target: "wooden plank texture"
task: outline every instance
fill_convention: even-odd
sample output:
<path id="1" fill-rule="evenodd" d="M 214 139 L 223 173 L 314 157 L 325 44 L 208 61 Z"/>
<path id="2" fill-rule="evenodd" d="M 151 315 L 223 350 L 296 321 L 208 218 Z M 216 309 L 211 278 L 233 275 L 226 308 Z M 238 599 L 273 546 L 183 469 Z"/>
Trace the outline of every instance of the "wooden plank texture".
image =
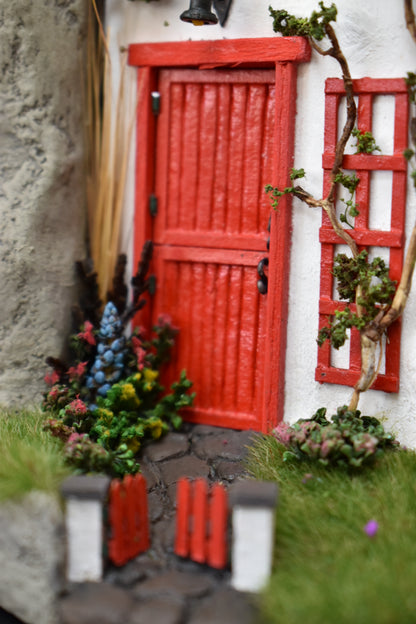
<path id="1" fill-rule="evenodd" d="M 159 67 L 201 65 L 213 67 L 223 65 L 231 65 L 235 66 L 247 64 L 257 66 L 279 62 L 302 62 L 310 60 L 310 46 L 305 38 L 297 37 L 272 37 L 258 39 L 254 38 L 244 39 L 205 41 L 166 42 L 149 44 L 143 43 L 129 45 L 128 64 L 138 66 Z"/>
<path id="2" fill-rule="evenodd" d="M 305 39 L 272 37 L 259 40 L 252 39 L 131 45 L 129 51 L 129 63 L 138 66 L 142 81 L 140 123 L 146 122 L 150 104 L 150 89 L 157 89 L 161 95 L 160 113 L 147 133 L 138 128 L 137 161 L 146 160 L 137 169 L 136 208 L 137 245 L 150 228 L 154 242 L 154 270 L 157 276 L 157 288 L 151 311 L 154 322 L 162 311 L 169 313 L 180 331 L 174 356 L 163 381 L 167 386 L 185 367 L 197 393 L 195 406 L 184 414 L 189 421 L 246 429 L 269 431 L 283 416 L 291 214 L 289 197 L 284 197 L 280 211 L 273 211 L 264 190 L 266 184 L 287 186 L 292 165 L 296 103 L 296 63 L 310 59 L 310 48 Z M 266 256 L 269 260 L 268 270 L 269 290 L 265 297 L 257 291 L 257 264 Z M 151 192 L 158 197 L 158 213 L 151 224 L 145 203 L 145 192 Z M 156 149 L 151 147 L 152 128 L 156 125 Z M 134 321 L 142 325 L 141 314 Z M 136 245 L 136 259 L 141 252 Z M 267 228 L 271 216 L 271 232 Z"/>

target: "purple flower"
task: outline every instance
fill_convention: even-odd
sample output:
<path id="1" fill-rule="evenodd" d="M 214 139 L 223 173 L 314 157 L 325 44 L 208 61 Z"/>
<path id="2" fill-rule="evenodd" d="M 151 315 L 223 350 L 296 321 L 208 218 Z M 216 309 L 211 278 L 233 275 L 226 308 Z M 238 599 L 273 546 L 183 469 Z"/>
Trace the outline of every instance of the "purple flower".
<path id="1" fill-rule="evenodd" d="M 375 520 L 371 520 L 365 525 L 364 530 L 364 532 L 371 538 L 375 536 L 377 534 L 379 526 L 377 521 Z"/>
<path id="2" fill-rule="evenodd" d="M 311 473 L 305 473 L 305 474 L 302 480 L 302 483 L 305 484 L 311 479 L 313 478 L 313 474 Z"/>

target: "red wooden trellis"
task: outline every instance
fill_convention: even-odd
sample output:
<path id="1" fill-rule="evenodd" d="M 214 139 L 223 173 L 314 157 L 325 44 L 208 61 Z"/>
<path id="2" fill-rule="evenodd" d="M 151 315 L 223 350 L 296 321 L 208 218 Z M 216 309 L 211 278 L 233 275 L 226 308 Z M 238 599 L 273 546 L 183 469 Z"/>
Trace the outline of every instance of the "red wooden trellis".
<path id="1" fill-rule="evenodd" d="M 343 165 L 344 170 L 355 170 L 360 181 L 356 193 L 356 200 L 360 214 L 355 219 L 354 229 L 349 232 L 361 249 L 375 247 L 389 248 L 390 279 L 399 281 L 402 269 L 403 257 L 406 195 L 406 163 L 403 153 L 407 146 L 408 118 L 408 99 L 406 85 L 403 79 L 376 79 L 364 78 L 353 81 L 354 93 L 358 99 L 358 128 L 362 131 L 372 131 L 373 107 L 375 95 L 389 95 L 395 97 L 394 130 L 394 153 L 390 155 L 368 154 L 349 154 L 344 156 Z M 334 232 L 327 216 L 323 215 L 322 225 L 320 229 L 321 255 L 321 271 L 319 307 L 320 327 L 326 326 L 328 317 L 332 317 L 337 309 L 342 309 L 343 303 L 334 300 L 334 287 L 332 271 L 335 247 L 342 242 Z M 323 195 L 327 195 L 330 185 L 330 176 L 338 133 L 338 115 L 341 99 L 345 94 L 342 79 L 327 79 L 325 91 L 325 135 L 323 159 L 324 178 Z M 350 369 L 342 369 L 331 365 L 331 350 L 328 342 L 318 350 L 318 363 L 315 377 L 317 381 L 353 386 L 358 380 L 360 373 L 360 341 L 358 331 L 352 330 L 350 340 Z M 371 229 L 369 225 L 371 172 L 378 170 L 392 171 L 391 221 L 389 230 Z M 399 319 L 389 330 L 386 345 L 385 372 L 377 376 L 372 388 L 389 392 L 399 391 L 400 345 L 401 324 Z"/>
<path id="2" fill-rule="evenodd" d="M 221 569 L 227 565 L 228 552 L 227 541 L 228 506 L 226 489 L 218 482 L 209 489 L 207 482 L 203 479 L 197 479 L 193 482 L 186 478 L 181 478 L 177 484 L 177 513 L 176 520 L 175 553 L 182 557 L 187 557 L 199 563 L 205 563 L 214 568 Z"/>
<path id="3" fill-rule="evenodd" d="M 140 473 L 134 476 L 128 475 L 122 480 L 113 480 L 110 485 L 109 500 L 109 512 L 110 538 L 108 542 L 109 559 L 117 566 L 124 565 L 127 561 L 148 549 L 150 545 L 149 534 L 148 506 L 147 501 L 146 481 Z"/>

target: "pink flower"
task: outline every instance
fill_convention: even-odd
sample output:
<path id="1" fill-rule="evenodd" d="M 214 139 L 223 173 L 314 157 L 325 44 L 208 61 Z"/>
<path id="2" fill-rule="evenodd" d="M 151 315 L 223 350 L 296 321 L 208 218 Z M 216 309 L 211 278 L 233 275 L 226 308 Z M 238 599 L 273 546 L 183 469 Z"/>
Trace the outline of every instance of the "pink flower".
<path id="1" fill-rule="evenodd" d="M 78 398 L 77 398 L 71 402 L 66 406 L 66 410 L 76 416 L 80 415 L 84 415 L 87 413 L 88 409 L 84 402 Z"/>
<path id="2" fill-rule="evenodd" d="M 177 333 L 179 331 L 177 327 L 173 325 L 171 316 L 167 314 L 160 314 L 158 318 L 157 326 L 161 329 L 165 328 L 170 328 L 170 329 L 173 333 Z"/>
<path id="3" fill-rule="evenodd" d="M 73 433 L 69 436 L 69 437 L 67 441 L 69 443 L 71 443 L 75 442 L 76 443 L 81 441 L 87 438 L 88 437 L 87 434 Z"/>
<path id="4" fill-rule="evenodd" d="M 136 336 L 132 336 L 132 339 L 131 339 L 133 350 L 136 356 L 137 360 L 137 364 L 138 370 L 142 370 L 143 369 L 145 365 L 145 361 L 146 351 L 142 348 L 140 338 L 139 340 Z"/>
<path id="5" fill-rule="evenodd" d="M 158 326 L 162 327 L 166 325 L 170 325 L 172 324 L 172 320 L 169 314 L 160 314 L 158 318 Z"/>
<path id="6" fill-rule="evenodd" d="M 59 396 L 60 395 L 59 388 L 55 387 L 53 388 L 52 388 L 48 394 L 48 397 L 53 400 L 56 400 Z"/>
<path id="7" fill-rule="evenodd" d="M 46 384 L 52 386 L 56 384 L 59 381 L 60 377 L 58 373 L 54 370 L 52 372 L 45 375 L 44 380 Z"/>
<path id="8" fill-rule="evenodd" d="M 370 520 L 365 526 L 364 528 L 364 532 L 371 538 L 372 538 L 377 534 L 379 526 L 376 520 Z"/>
<path id="9" fill-rule="evenodd" d="M 95 336 L 94 338 L 93 331 L 93 326 L 91 322 L 87 321 L 84 324 L 84 328 L 83 332 L 78 333 L 77 336 L 79 339 L 83 340 L 89 344 L 91 345 L 95 345 L 96 343 Z"/>
<path id="10" fill-rule="evenodd" d="M 291 441 L 292 431 L 291 427 L 285 422 L 281 422 L 272 432 L 273 436 L 282 444 L 287 447 L 289 446 Z"/>
<path id="11" fill-rule="evenodd" d="M 80 362 L 77 366 L 74 367 L 70 367 L 67 372 L 68 372 L 70 382 L 71 381 L 73 381 L 82 377 L 85 372 L 88 362 Z"/>

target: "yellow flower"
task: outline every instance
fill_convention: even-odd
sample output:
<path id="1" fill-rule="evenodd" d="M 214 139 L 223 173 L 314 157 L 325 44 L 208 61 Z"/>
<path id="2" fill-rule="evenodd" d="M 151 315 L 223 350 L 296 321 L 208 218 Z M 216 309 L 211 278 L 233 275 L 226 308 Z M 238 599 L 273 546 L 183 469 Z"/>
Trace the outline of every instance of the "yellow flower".
<path id="1" fill-rule="evenodd" d="M 136 437 L 134 438 L 133 438 L 127 442 L 127 448 L 133 452 L 134 453 L 135 453 L 139 450 L 140 446 L 140 442 L 138 438 Z"/>
<path id="2" fill-rule="evenodd" d="M 114 416 L 113 412 L 111 410 L 104 408 L 99 408 L 99 420 L 104 423 L 106 424 L 110 424 Z"/>
<path id="3" fill-rule="evenodd" d="M 162 435 L 163 429 L 163 424 L 161 420 L 156 420 L 158 421 L 151 422 L 149 423 L 149 427 L 151 435 L 152 435 L 153 439 L 158 439 Z"/>
<path id="4" fill-rule="evenodd" d="M 142 376 L 140 372 L 137 372 L 134 376 L 133 378 L 135 381 L 139 381 L 140 380 Z"/>
<path id="5" fill-rule="evenodd" d="M 151 382 L 155 381 L 159 374 L 158 372 L 148 368 L 145 368 L 144 371 L 144 377 L 146 381 L 151 383 Z"/>
<path id="6" fill-rule="evenodd" d="M 134 388 L 133 384 L 129 383 L 125 383 L 121 386 L 122 390 L 121 394 L 120 399 L 124 404 L 127 404 L 130 409 L 140 406 L 140 401 L 136 394 L 135 388 Z"/>

